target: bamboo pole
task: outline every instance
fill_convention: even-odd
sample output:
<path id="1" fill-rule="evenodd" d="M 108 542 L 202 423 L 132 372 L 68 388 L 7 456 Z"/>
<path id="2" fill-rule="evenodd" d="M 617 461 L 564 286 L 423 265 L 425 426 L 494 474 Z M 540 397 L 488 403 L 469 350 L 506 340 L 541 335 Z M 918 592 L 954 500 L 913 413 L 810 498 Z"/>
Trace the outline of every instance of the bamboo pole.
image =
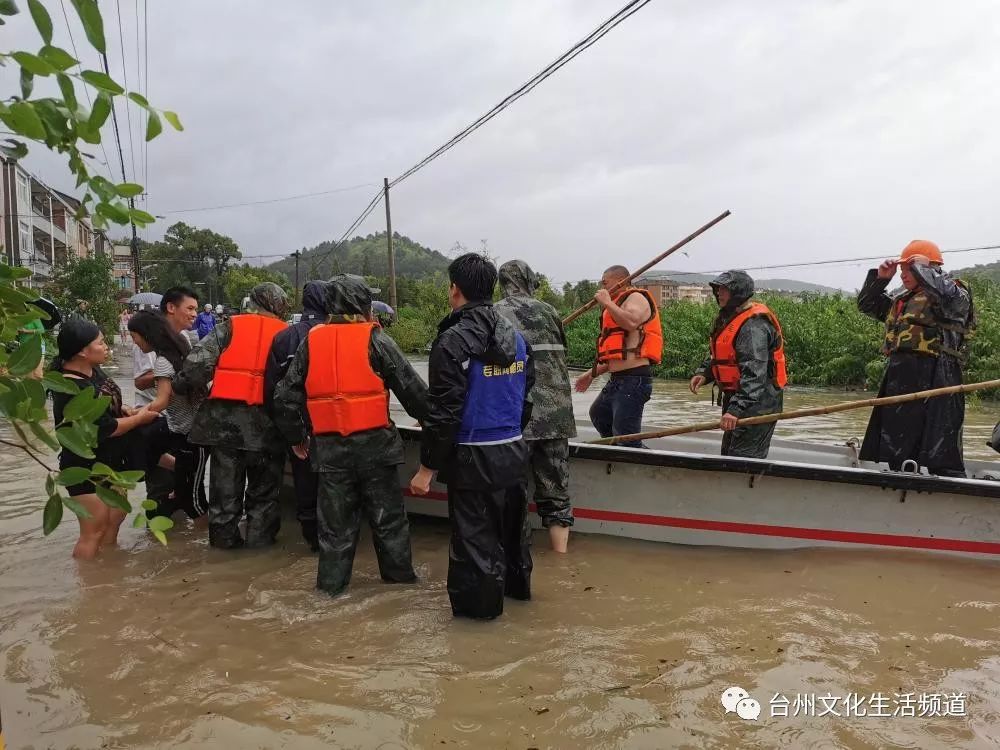
<path id="1" fill-rule="evenodd" d="M 656 265 L 670 255 L 702 234 L 730 215 L 731 211 L 727 210 L 656 257 L 626 278 L 609 291 L 612 295 L 620 288 L 627 286 L 630 282 Z M 597 304 L 596 299 L 592 299 L 566 317 L 563 321 L 564 326 L 574 321 Z"/>
<path id="2" fill-rule="evenodd" d="M 1000 388 L 1000 379 L 975 383 L 952 386 L 887 397 L 845 402 L 829 405 L 750 417 L 737 420 L 736 426 L 750 426 L 791 419 L 828 414 L 868 407 L 877 407 L 904 403 L 936 397 L 996 388 Z M 600 439 L 587 442 L 594 444 L 613 444 L 626 441 L 631 442 L 716 429 L 720 429 L 720 420 L 677 427 Z"/>

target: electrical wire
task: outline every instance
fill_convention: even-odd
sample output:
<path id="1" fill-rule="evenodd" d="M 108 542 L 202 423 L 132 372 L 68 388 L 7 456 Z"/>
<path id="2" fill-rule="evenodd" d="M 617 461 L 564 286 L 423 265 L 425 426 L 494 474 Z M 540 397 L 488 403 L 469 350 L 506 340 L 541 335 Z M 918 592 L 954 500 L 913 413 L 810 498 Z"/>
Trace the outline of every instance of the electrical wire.
<path id="1" fill-rule="evenodd" d="M 652 0 L 631 0 L 613 15 L 517 89 L 472 123 L 389 183 L 389 187 L 393 187 L 409 177 L 449 150 L 488 122 L 520 98 L 526 95 L 541 83 L 602 38 L 614 28 L 646 6 Z"/>
<path id="2" fill-rule="evenodd" d="M 167 210 L 161 213 L 165 214 L 173 214 L 217 210 L 282 202 L 352 191 L 377 184 L 378 183 L 363 183 L 355 185 L 316 192 L 277 198 L 230 204 Z"/>
<path id="3" fill-rule="evenodd" d="M 77 49 L 66 9 L 64 0 L 59 0 L 75 58 L 79 61 L 80 57 Z M 105 160 L 104 164 L 106 173 L 113 180 L 111 169 L 111 163 L 107 153 L 102 139 L 100 146 Z M 90 109 L 94 108 L 88 85 L 84 84 L 83 89 Z"/>
<path id="4" fill-rule="evenodd" d="M 131 116 L 132 102 L 125 96 L 124 104 L 126 111 L 130 151 L 130 156 L 132 171 L 132 181 L 134 181 L 136 173 L 134 141 L 133 136 L 133 129 Z M 122 69 L 124 88 L 128 91 L 127 60 L 125 55 L 123 26 L 121 17 L 120 0 L 116 0 L 116 7 L 119 30 L 120 47 L 122 63 Z"/>

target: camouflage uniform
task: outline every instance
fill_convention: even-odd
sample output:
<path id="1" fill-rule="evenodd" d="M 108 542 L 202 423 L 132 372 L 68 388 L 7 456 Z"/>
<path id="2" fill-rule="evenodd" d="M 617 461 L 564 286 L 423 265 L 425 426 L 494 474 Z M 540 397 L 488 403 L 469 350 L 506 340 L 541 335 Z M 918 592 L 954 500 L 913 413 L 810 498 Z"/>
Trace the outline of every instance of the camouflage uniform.
<path id="1" fill-rule="evenodd" d="M 312 435 L 310 442 L 311 469 L 319 474 L 318 512 L 319 528 L 319 560 L 317 588 L 334 595 L 342 592 L 350 582 L 363 511 L 371 526 L 381 577 L 387 582 L 410 582 L 414 580 L 409 530 L 397 467 L 405 461 L 402 441 L 394 425 L 372 429 L 345 436 L 334 434 Z M 378 327 L 373 329 L 368 354 L 371 367 L 412 417 L 422 421 L 426 416 L 426 385 L 392 339 Z M 303 442 L 311 432 L 305 389 L 310 353 L 308 337 L 297 351 L 287 372 L 275 389 L 273 411 L 285 443 L 294 445 Z M 327 293 L 327 312 L 332 314 L 330 325 L 343 324 L 371 314 L 371 291 L 360 277 L 341 274 L 330 280 Z"/>
<path id="2" fill-rule="evenodd" d="M 221 548 L 258 547 L 274 544 L 280 525 L 279 495 L 285 462 L 284 443 L 277 428 L 263 405 L 253 406 L 239 401 L 206 398 L 199 408 L 189 435 L 190 442 L 211 447 L 211 464 L 209 484 L 209 541 L 212 546 Z M 232 341 L 232 322 L 227 320 L 219 323 L 189 354 L 180 373 L 175 377 L 174 386 L 179 393 L 207 392 L 221 354 Z M 287 311 L 287 299 L 279 286 L 270 283 L 258 285 L 251 292 L 251 300 L 257 307 L 283 318 Z M 246 540 L 241 537 L 238 525 L 244 511 L 247 515 Z"/>
<path id="3" fill-rule="evenodd" d="M 523 433 L 531 452 L 531 464 L 535 485 L 534 499 L 544 526 L 572 526 L 574 522 L 569 493 L 569 439 L 577 435 L 565 352 L 566 340 L 560 316 L 552 306 L 532 297 L 539 285 L 538 277 L 524 261 L 509 261 L 499 268 L 499 280 L 505 298 L 494 305 L 495 310 L 509 320 L 529 344 L 535 363 L 535 383 L 532 392 L 533 409 L 531 419 Z"/>
<path id="4" fill-rule="evenodd" d="M 719 393 L 723 413 L 742 418 L 780 412 L 783 407 L 783 390 L 775 381 L 772 355 L 781 343 L 781 336 L 769 319 L 759 315 L 748 318 L 742 325 L 733 343 L 740 372 L 739 388 L 734 392 Z M 726 287 L 731 295 L 728 304 L 719 311 L 710 334 L 714 340 L 735 317 L 747 308 L 756 289 L 753 280 L 745 271 L 731 270 L 720 275 L 711 282 L 712 287 Z M 771 422 L 759 425 L 741 426 L 723 433 L 721 455 L 755 458 L 767 458 L 776 423 Z M 707 385 L 714 382 L 711 353 L 694 373 L 705 377 Z"/>
<path id="5" fill-rule="evenodd" d="M 910 270 L 920 286 L 914 291 L 903 290 L 892 295 L 886 293 L 890 280 L 878 278 L 877 270 L 871 269 L 857 298 L 860 312 L 887 324 L 882 349 L 888 360 L 878 396 L 889 396 L 960 384 L 963 380 L 962 367 L 968 340 L 975 328 L 975 314 L 969 290 L 938 267 L 911 264 Z M 894 470 L 900 470 L 904 461 L 913 460 L 932 473 L 945 476 L 965 476 L 962 442 L 965 403 L 963 393 L 873 409 L 859 455 L 862 459 L 886 463 Z"/>

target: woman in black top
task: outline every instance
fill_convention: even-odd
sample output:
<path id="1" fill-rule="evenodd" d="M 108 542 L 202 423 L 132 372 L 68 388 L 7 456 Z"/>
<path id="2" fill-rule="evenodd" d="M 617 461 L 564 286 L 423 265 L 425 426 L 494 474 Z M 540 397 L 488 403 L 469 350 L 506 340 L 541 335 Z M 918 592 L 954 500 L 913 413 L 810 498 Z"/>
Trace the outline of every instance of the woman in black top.
<path id="1" fill-rule="evenodd" d="M 156 419 L 157 414 L 147 409 L 134 410 L 124 407 L 120 388 L 99 368 L 108 358 L 108 347 L 98 327 L 91 322 L 81 319 L 72 319 L 63 323 L 57 339 L 58 355 L 50 368 L 77 382 L 81 389 L 91 386 L 97 394 L 111 397 L 109 407 L 97 420 L 98 444 L 95 450 L 96 459 L 116 470 L 132 468 L 135 453 L 121 436 Z M 86 508 L 91 517 L 87 519 L 79 518 L 80 535 L 73 552 L 74 558 L 89 559 L 94 558 L 102 545 L 116 543 L 119 528 L 125 517 L 125 513 L 107 506 L 95 493 L 94 485 L 90 481 L 67 487 L 68 493 Z M 91 467 L 96 460 L 82 457 L 64 448 L 59 456 L 60 469 L 71 467 Z M 62 423 L 64 410 L 73 396 L 53 391 L 53 418 L 57 427 Z"/>

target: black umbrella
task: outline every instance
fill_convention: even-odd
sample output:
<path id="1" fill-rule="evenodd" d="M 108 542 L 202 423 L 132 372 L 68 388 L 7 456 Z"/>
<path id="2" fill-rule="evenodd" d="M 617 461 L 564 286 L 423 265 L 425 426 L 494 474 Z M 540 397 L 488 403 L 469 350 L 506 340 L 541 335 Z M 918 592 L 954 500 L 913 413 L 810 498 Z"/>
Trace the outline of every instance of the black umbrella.
<path id="1" fill-rule="evenodd" d="M 38 308 L 47 314 L 50 318 L 41 320 L 45 330 L 51 330 L 57 326 L 62 320 L 62 316 L 57 306 L 51 301 L 45 298 L 38 298 L 30 303 Z"/>

